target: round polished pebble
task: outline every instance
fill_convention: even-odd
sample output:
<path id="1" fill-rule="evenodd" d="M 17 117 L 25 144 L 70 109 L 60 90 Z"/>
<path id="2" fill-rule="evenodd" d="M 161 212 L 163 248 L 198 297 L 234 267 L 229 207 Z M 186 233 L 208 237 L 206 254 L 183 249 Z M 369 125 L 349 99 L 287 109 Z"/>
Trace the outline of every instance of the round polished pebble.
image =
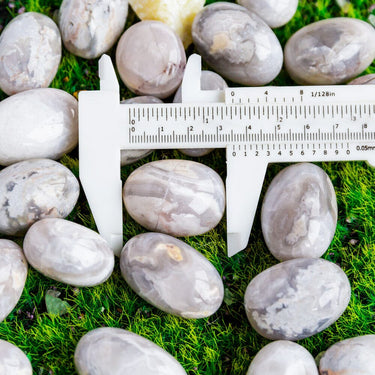
<path id="1" fill-rule="evenodd" d="M 351 292 L 350 286 L 347 276 L 337 265 L 322 259 L 313 259 L 299 258 L 280 263 L 267 269 L 258 275 L 249 283 L 245 295 L 245 307 L 247 316 L 253 328 L 261 335 L 272 340 L 299 340 L 313 335 L 322 331 L 336 321 L 344 311 L 349 303 Z"/>
<path id="2" fill-rule="evenodd" d="M 32 159 L 14 164 L 0 171 L 0 233 L 11 235 L 16 235 L 23 234 L 35 221 L 49 217 L 59 217 L 64 218 L 72 211 L 78 199 L 80 189 L 78 181 L 69 169 L 57 162 L 47 159 Z"/>
<path id="3" fill-rule="evenodd" d="M 267 246 L 273 255 L 281 261 L 296 258 L 318 258 L 327 250 L 333 238 L 337 223 L 337 203 L 334 188 L 327 174 L 318 166 L 308 163 L 298 163 L 283 169 L 272 181 L 266 193 L 262 206 L 261 217 L 262 231 Z"/>
<path id="4" fill-rule="evenodd" d="M 323 20 L 316 22 L 304 27 L 295 33 L 288 41 L 285 47 L 285 66 L 292 79 L 300 84 L 337 84 L 344 83 L 354 78 L 366 69 L 373 61 L 375 57 L 375 30 L 371 25 L 358 19 L 348 18 L 343 17 Z"/>
<path id="5" fill-rule="evenodd" d="M 282 340 L 273 342 L 263 347 L 255 356 L 250 365 L 246 375 L 319 375 L 315 361 L 311 354 L 302 346 L 290 341 Z"/>
<path id="6" fill-rule="evenodd" d="M 28 268 L 26 260 L 20 247 L 15 243 L 9 240 L 0 239 L 0 322 L 2 322 L 14 308 L 18 302 L 23 290 L 26 281 Z M 0 369 L 1 371 L 1 363 L 0 365 Z M 4 373 L 0 371 L 0 374 Z"/>
<path id="7" fill-rule="evenodd" d="M 23 351 L 21 351 L 18 347 L 14 345 L 9 342 L 0 339 L 0 375 L 32 375 L 33 372 L 31 364 L 29 360 Z"/>
<path id="8" fill-rule="evenodd" d="M 320 360 L 319 366 L 320 374 L 325 375 L 373 375 L 375 367 L 375 335 L 365 335 L 344 340 L 332 345 L 323 355 Z"/>
<path id="9" fill-rule="evenodd" d="M 148 163 L 136 169 L 126 180 L 123 191 L 123 198 L 127 211 L 134 220 L 151 231 L 161 232 L 176 236 L 189 236 L 203 234 L 217 225 L 223 216 L 225 205 L 225 194 L 224 185 L 219 175 L 212 169 L 202 164 L 186 160 L 169 159 Z"/>
<path id="10" fill-rule="evenodd" d="M 257 86 L 266 84 L 273 80 L 280 72 L 283 62 L 283 53 L 278 39 L 266 23 L 255 14 L 250 12 L 242 6 L 225 2 L 219 2 L 207 6 L 197 14 L 192 27 L 192 35 L 195 46 L 206 62 L 217 72 L 224 77 L 244 85 Z"/>
<path id="11" fill-rule="evenodd" d="M 350 85 L 374 85 L 375 83 L 375 74 L 369 74 L 362 76 L 355 79 L 348 83 Z"/>
<path id="12" fill-rule="evenodd" d="M 0 165 L 9 165 L 26 159 L 41 158 L 58 159 L 64 154 L 69 152 L 78 144 L 78 104 L 76 99 L 65 91 L 49 88 L 42 88 L 23 92 L 12 96 L 0 102 Z"/>
<path id="13" fill-rule="evenodd" d="M 125 280 L 136 293 L 152 305 L 168 313 L 187 318 L 200 318 L 207 317 L 215 313 L 222 303 L 224 295 L 224 290 L 221 278 L 214 266 L 200 253 L 185 243 L 171 236 L 159 233 L 146 233 L 135 236 L 128 241 L 121 252 L 120 261 L 121 272 Z"/>
<path id="14" fill-rule="evenodd" d="M 137 94 L 144 95 L 151 95 L 162 99 L 167 97 L 176 91 L 182 80 L 186 62 L 186 57 L 183 45 L 180 39 L 170 27 L 158 21 L 141 21 L 130 27 L 122 36 L 118 44 L 116 52 L 116 62 L 118 70 L 122 80 L 129 89 Z"/>
<path id="15" fill-rule="evenodd" d="M 124 28 L 128 12 L 128 0 L 63 0 L 59 12 L 58 21 L 64 46 L 73 54 L 87 59 L 92 59 L 100 56 L 111 48 L 120 36 Z"/>
<path id="16" fill-rule="evenodd" d="M 7 25 L 0 36 L 0 89 L 9 95 L 31 89 L 49 86 L 55 76 L 58 69 L 61 57 L 61 37 L 57 26 L 50 18 L 42 14 L 31 12 L 27 12 L 16 17 Z"/>
<path id="17" fill-rule="evenodd" d="M 103 327 L 92 330 L 83 336 L 78 343 L 75 351 L 74 358 L 75 366 L 79 375 L 96 374 L 127 375 L 125 374 L 138 375 L 186 375 L 185 371 L 175 358 L 163 349 L 149 340 L 131 332 L 122 329 L 116 328 Z"/>
<path id="18" fill-rule="evenodd" d="M 32 225 L 26 234 L 23 245 L 25 255 L 29 263 L 37 270 L 45 276 L 57 281 L 76 286 L 92 286 L 100 284 L 107 280 L 113 271 L 114 265 L 114 255 L 107 243 L 99 234 L 81 225 L 59 218 L 49 218 L 38 221 Z"/>

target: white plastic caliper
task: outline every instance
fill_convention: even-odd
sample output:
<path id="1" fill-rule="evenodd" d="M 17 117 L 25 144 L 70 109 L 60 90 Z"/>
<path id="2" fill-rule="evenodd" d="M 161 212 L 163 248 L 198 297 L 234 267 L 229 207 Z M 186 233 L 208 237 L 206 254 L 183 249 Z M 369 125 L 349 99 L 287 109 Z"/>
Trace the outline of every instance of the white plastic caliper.
<path id="1" fill-rule="evenodd" d="M 116 254 L 120 253 L 123 243 L 122 182 L 120 178 L 120 149 L 226 148 L 227 164 L 226 192 L 227 198 L 227 241 L 228 255 L 232 256 L 247 246 L 268 162 L 328 161 L 365 160 L 375 165 L 375 86 L 314 86 L 239 88 L 229 88 L 224 91 L 203 91 L 200 87 L 201 63 L 200 55 L 193 55 L 189 58 L 182 85 L 183 104 L 120 104 L 119 87 L 115 72 L 110 58 L 104 54 L 99 63 L 100 91 L 87 91 L 79 93 L 79 148 L 80 178 L 100 234 L 107 240 Z"/>

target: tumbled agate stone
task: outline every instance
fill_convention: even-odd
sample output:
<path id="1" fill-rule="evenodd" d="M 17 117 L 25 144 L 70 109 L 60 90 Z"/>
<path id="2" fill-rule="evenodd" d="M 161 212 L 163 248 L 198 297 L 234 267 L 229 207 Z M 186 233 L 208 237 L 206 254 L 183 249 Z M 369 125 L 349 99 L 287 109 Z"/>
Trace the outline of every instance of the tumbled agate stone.
<path id="1" fill-rule="evenodd" d="M 280 72 L 283 62 L 283 53 L 278 39 L 266 23 L 255 14 L 250 12 L 242 6 L 225 2 L 219 2 L 207 6 L 197 14 L 192 27 L 192 35 L 195 46 L 206 62 L 218 73 L 224 77 L 233 81 L 244 85 L 257 86 L 266 84 L 273 80 Z"/>
<path id="2" fill-rule="evenodd" d="M 375 85 L 375 74 L 368 74 L 357 78 L 353 80 L 348 83 L 350 85 Z"/>
<path id="3" fill-rule="evenodd" d="M 133 290 L 146 301 L 165 312 L 186 318 L 200 318 L 207 317 L 215 313 L 223 301 L 224 291 L 222 280 L 216 269 L 203 255 L 187 244 L 169 235 L 158 233 L 144 233 L 134 237 L 128 241 L 121 252 L 120 261 L 121 272 L 124 278 Z"/>
<path id="4" fill-rule="evenodd" d="M 332 345 L 324 354 L 320 360 L 319 369 L 321 375 L 369 375 L 373 375 L 375 367 L 375 335 L 365 335 L 344 340 Z"/>
<path id="5" fill-rule="evenodd" d="M 186 57 L 183 45 L 180 39 L 170 27 L 158 21 L 141 21 L 130 27 L 121 37 L 116 50 L 116 62 L 119 73 L 122 80 L 129 89 L 139 95 L 148 95 L 155 96 L 162 99 L 167 97 L 177 90 L 182 80 L 186 62 Z"/>
<path id="6" fill-rule="evenodd" d="M 15 243 L 9 240 L 4 239 L 0 239 L 0 322 L 3 321 L 14 308 L 18 302 L 23 290 L 26 281 L 28 268 L 26 260 L 20 247 Z M 1 363 L 0 366 L 0 374 L 4 374 L 1 371 Z M 0 357 L 1 355 L 1 349 L 0 351 Z"/>
<path id="7" fill-rule="evenodd" d="M 97 58 L 110 49 L 120 36 L 125 26 L 128 10 L 128 0 L 63 0 L 59 11 L 58 20 L 62 38 L 64 45 L 69 51 L 78 56 L 89 59 Z"/>
<path id="8" fill-rule="evenodd" d="M 263 347 L 255 356 L 250 365 L 246 375 L 319 375 L 315 361 L 311 354 L 302 346 L 290 341 L 283 340 L 271 342 L 271 343 Z"/>
<path id="9" fill-rule="evenodd" d="M 245 307 L 247 316 L 253 328 L 261 335 L 272 340 L 299 340 L 313 335 L 322 331 L 336 321 L 344 311 L 349 303 L 351 292 L 350 286 L 347 276 L 337 265 L 322 259 L 315 259 L 299 258 L 280 263 L 267 269 L 255 277 L 248 285 L 245 295 Z"/>
<path id="10" fill-rule="evenodd" d="M 62 90 L 49 88 L 43 88 L 23 92 L 12 96 L 0 102 L 0 165 L 9 165 L 26 159 L 41 158 L 58 159 L 64 154 L 71 151 L 77 144 L 78 140 L 78 102 L 73 96 Z"/>
<path id="11" fill-rule="evenodd" d="M 23 351 L 21 351 L 18 347 L 14 345 L 9 342 L 0 339 L 0 375 L 32 375 L 33 372 L 31 364 L 29 360 Z"/>
<path id="12" fill-rule="evenodd" d="M 123 191 L 123 198 L 126 209 L 132 218 L 140 224 L 151 231 L 161 232 L 176 236 L 189 236 L 203 234 L 216 226 L 223 216 L 225 205 L 225 192 L 224 185 L 219 175 L 212 169 L 202 164 L 196 162 L 185 160 L 169 159 L 171 160 L 161 160 L 145 164 L 131 173 L 125 183 Z"/>
<path id="13" fill-rule="evenodd" d="M 95 374 L 128 375 L 186 375 L 185 371 L 175 358 L 163 349 L 149 340 L 131 332 L 118 328 L 103 327 L 92 330 L 83 336 L 78 343 L 75 351 L 74 358 L 75 366 L 79 375 Z"/>
<path id="14" fill-rule="evenodd" d="M 38 221 L 32 225 L 26 234 L 24 241 L 24 252 L 28 261 L 34 268 L 45 276 L 64 283 L 76 286 L 92 286 L 100 284 L 107 280 L 113 271 L 114 265 L 114 254 L 105 240 L 97 233 L 81 225 L 59 218 L 49 218 Z"/>
<path id="15" fill-rule="evenodd" d="M 316 22 L 304 27 L 295 33 L 288 41 L 284 49 L 285 59 L 285 66 L 292 79 L 300 84 L 335 84 L 344 83 L 354 78 L 367 68 L 373 61 L 375 57 L 375 31 L 373 27 L 366 22 L 356 19 L 343 17 L 323 20 Z"/>
<path id="16" fill-rule="evenodd" d="M 255 13 L 261 18 L 272 28 L 276 28 L 284 25 L 291 20 L 295 13 L 297 9 L 298 5 L 298 0 L 237 0 L 238 4 L 243 6 L 251 12 Z"/>
<path id="17" fill-rule="evenodd" d="M 318 166 L 308 163 L 298 163 L 283 169 L 272 181 L 265 195 L 262 206 L 261 217 L 262 231 L 267 246 L 273 255 L 281 261 L 296 258 L 318 258 L 327 250 L 333 238 L 337 223 L 337 203 L 334 188 L 327 174 Z"/>
<path id="18" fill-rule="evenodd" d="M 59 30 L 55 23 L 48 17 L 42 14 L 31 12 L 27 12 L 16 17 L 6 26 L 0 36 L 0 89 L 9 95 L 31 89 L 49 86 L 57 72 L 61 57 L 61 39 Z"/>
<path id="19" fill-rule="evenodd" d="M 23 234 L 35 221 L 49 217 L 59 217 L 64 218 L 72 211 L 78 199 L 80 190 L 78 181 L 69 169 L 57 162 L 47 159 L 32 159 L 13 164 L 0 171 L 0 233 L 11 235 L 16 235 Z"/>

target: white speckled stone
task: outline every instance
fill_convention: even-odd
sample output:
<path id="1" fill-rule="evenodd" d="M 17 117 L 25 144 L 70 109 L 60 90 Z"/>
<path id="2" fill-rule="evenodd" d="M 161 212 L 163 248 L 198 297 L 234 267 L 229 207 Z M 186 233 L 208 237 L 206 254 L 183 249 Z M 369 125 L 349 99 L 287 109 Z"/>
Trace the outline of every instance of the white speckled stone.
<path id="1" fill-rule="evenodd" d="M 322 259 L 313 259 L 299 258 L 280 263 L 267 269 L 252 279 L 247 288 L 245 295 L 245 307 L 247 316 L 254 329 L 263 336 L 272 340 L 289 340 L 294 341 L 309 337 L 323 330 L 335 322 L 345 310 L 349 302 L 351 293 L 350 285 L 347 276 L 337 265 Z"/>
<path id="2" fill-rule="evenodd" d="M 59 218 L 49 218 L 38 221 L 32 225 L 26 234 L 24 241 L 24 252 L 29 264 L 44 275 L 52 279 L 68 284 L 78 286 L 92 286 L 100 284 L 107 280 L 110 276 L 114 267 L 114 255 L 107 243 L 99 234 L 81 225 Z"/>
<path id="3" fill-rule="evenodd" d="M 72 211 L 78 199 L 80 189 L 78 181 L 69 169 L 57 162 L 47 159 L 33 159 L 13 164 L 0 171 L 0 233 L 11 235 L 16 235 L 23 234 L 35 221 L 49 217 L 59 217 L 64 218 Z"/>
<path id="4" fill-rule="evenodd" d="M 128 12 L 128 0 L 63 0 L 59 12 L 58 21 L 64 46 L 71 52 L 76 55 L 88 59 L 97 58 L 110 49 L 120 36 L 124 28 Z"/>
<path id="5" fill-rule="evenodd" d="M 186 372 L 174 357 L 160 347 L 149 340 L 131 332 L 122 329 L 116 328 L 103 327 L 92 330 L 83 336 L 78 343 L 75 351 L 74 358 L 76 369 L 79 375 L 96 374 L 127 375 L 125 374 L 138 375 L 186 375 Z"/>
<path id="6" fill-rule="evenodd" d="M 374 375 L 375 363 L 375 335 L 365 335 L 344 340 L 332 345 L 323 355 L 320 360 L 319 367 L 321 375 Z"/>
<path id="7" fill-rule="evenodd" d="M 284 340 L 272 342 L 265 346 L 256 354 L 249 367 L 247 375 L 319 375 L 315 361 L 311 354 L 302 346 L 290 341 Z"/>
<path id="8" fill-rule="evenodd" d="M 78 142 L 78 102 L 73 96 L 61 90 L 49 88 L 42 88 L 23 92 L 12 96 L 0 102 L 0 165 L 9 165 L 24 160 L 36 158 L 44 158 L 57 159 L 74 149 Z"/>
<path id="9" fill-rule="evenodd" d="M 11 95 L 26 90 L 43 87 L 48 87 L 55 76 L 58 69 L 61 57 L 61 39 L 59 30 L 55 23 L 48 17 L 42 14 L 31 12 L 27 12 L 16 17 L 7 25 L 0 36 L 0 87 L 6 94 Z"/>
<path id="10" fill-rule="evenodd" d="M 139 95 L 150 95 L 163 99 L 175 92 L 181 83 L 186 63 L 186 57 L 184 48 L 180 39 L 170 27 L 158 21 L 141 21 L 130 27 L 121 37 L 116 50 L 116 62 L 119 73 L 122 80 L 129 89 Z"/>
<path id="11" fill-rule="evenodd" d="M 375 74 L 369 74 L 362 76 L 355 79 L 348 83 L 350 85 L 374 85 L 375 83 Z"/>
<path id="12" fill-rule="evenodd" d="M 371 25 L 358 19 L 348 18 L 343 17 L 323 20 L 316 22 L 304 27 L 295 33 L 288 41 L 285 47 L 285 66 L 292 79 L 300 84 L 337 84 L 344 83 L 354 78 L 367 68 L 373 61 L 375 57 L 375 30 Z"/>
<path id="13" fill-rule="evenodd" d="M 197 49 L 207 63 L 218 73 L 224 77 L 233 81 L 244 85 L 257 86 L 266 84 L 273 80 L 280 72 L 283 62 L 283 53 L 279 42 L 276 36 L 266 23 L 254 13 L 250 13 L 245 7 L 225 2 L 219 2 L 207 6 L 195 17 L 192 28 L 193 41 Z"/>
<path id="14" fill-rule="evenodd" d="M 31 364 L 25 353 L 16 346 L 6 341 L 0 339 L 0 375 L 32 375 L 33 372 Z"/>
<path id="15" fill-rule="evenodd" d="M 0 239 L 0 322 L 4 320 L 14 308 L 18 302 L 23 290 L 26 281 L 28 268 L 26 260 L 20 247 L 15 243 L 9 240 Z M 4 374 L 1 371 L 1 363 L 0 366 L 0 374 Z"/>
<path id="16" fill-rule="evenodd" d="M 137 294 L 150 303 L 165 312 L 186 318 L 202 318 L 207 317 L 215 313 L 221 305 L 224 295 L 224 287 L 220 276 L 215 268 L 203 255 L 187 244 L 171 236 L 159 233 L 144 233 L 134 237 L 128 241 L 121 252 L 120 261 L 121 272 L 124 278 L 130 286 Z"/>
<path id="17" fill-rule="evenodd" d="M 145 164 L 131 173 L 125 183 L 123 191 L 123 198 L 127 211 L 133 219 L 151 231 L 162 232 L 175 236 L 187 236 L 203 234 L 217 225 L 223 216 L 225 205 L 225 192 L 224 185 L 219 175 L 212 169 L 202 164 L 186 160 L 169 159 L 171 160 L 161 160 Z"/>
<path id="18" fill-rule="evenodd" d="M 337 223 L 337 203 L 334 188 L 327 174 L 318 166 L 308 163 L 298 163 L 283 169 L 272 181 L 265 195 L 262 206 L 261 217 L 262 231 L 267 246 L 273 255 L 281 261 L 296 258 L 318 258 L 327 250 L 333 238 Z"/>

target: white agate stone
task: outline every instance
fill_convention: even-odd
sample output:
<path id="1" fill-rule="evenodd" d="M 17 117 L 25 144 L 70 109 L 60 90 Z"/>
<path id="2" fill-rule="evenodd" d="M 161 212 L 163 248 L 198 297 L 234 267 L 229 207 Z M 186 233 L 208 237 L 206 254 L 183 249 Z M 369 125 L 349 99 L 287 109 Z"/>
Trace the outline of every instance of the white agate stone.
<path id="1" fill-rule="evenodd" d="M 111 48 L 120 36 L 124 28 L 128 12 L 128 0 L 63 0 L 59 12 L 58 21 L 64 46 L 73 54 L 87 59 L 93 59 L 98 57 Z"/>
<path id="2" fill-rule="evenodd" d="M 375 74 L 368 74 L 357 78 L 353 80 L 348 83 L 350 85 L 374 85 L 375 83 Z"/>
<path id="3" fill-rule="evenodd" d="M 92 330 L 83 336 L 78 343 L 75 351 L 74 358 L 75 366 L 79 375 L 95 374 L 128 375 L 186 375 L 185 371 L 175 358 L 163 349 L 149 340 L 131 332 L 118 328 L 103 327 Z"/>
<path id="4" fill-rule="evenodd" d="M 81 225 L 59 218 L 49 218 L 38 221 L 32 225 L 26 234 L 24 241 L 24 252 L 27 259 L 31 266 L 47 277 L 68 284 L 76 286 L 92 286 L 100 284 L 107 280 L 110 276 L 114 267 L 114 255 L 107 243 L 99 234 Z"/>
<path id="5" fill-rule="evenodd" d="M 0 102 L 0 165 L 6 166 L 19 161 L 36 158 L 58 159 L 64 154 L 70 152 L 78 143 L 78 102 L 73 96 L 62 90 L 49 88 L 42 88 L 23 92 L 12 96 Z"/>
<path id="6" fill-rule="evenodd" d="M 31 364 L 29 360 L 25 354 L 16 346 L 4 340 L 0 340 L 0 375 L 32 375 L 33 372 Z"/>
<path id="7" fill-rule="evenodd" d="M 0 239 L 0 323 L 4 320 L 14 308 L 18 302 L 23 290 L 26 281 L 28 268 L 26 260 L 20 247 L 15 243 L 9 240 Z M 0 374 L 4 374 L 1 370 L 1 362 L 0 365 Z M 1 348 L 0 350 L 0 356 L 1 354 Z"/>
<path id="8" fill-rule="evenodd" d="M 6 94 L 11 95 L 22 91 L 49 86 L 55 76 L 58 69 L 61 57 L 61 39 L 59 30 L 55 23 L 48 17 L 42 14 L 31 12 L 27 12 L 16 17 L 7 25 L 0 36 L 0 87 Z"/>

